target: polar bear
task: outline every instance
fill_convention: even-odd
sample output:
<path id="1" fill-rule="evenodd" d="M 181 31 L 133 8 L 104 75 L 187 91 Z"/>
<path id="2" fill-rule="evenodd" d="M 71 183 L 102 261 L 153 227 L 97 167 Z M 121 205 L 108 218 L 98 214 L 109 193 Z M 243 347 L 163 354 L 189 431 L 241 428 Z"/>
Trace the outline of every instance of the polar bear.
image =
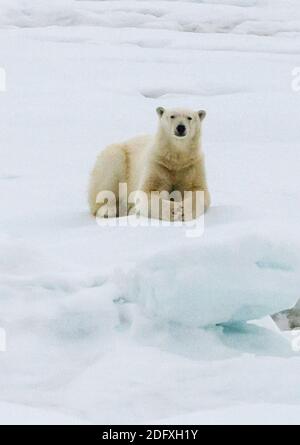
<path id="1" fill-rule="evenodd" d="M 144 216 L 166 220 L 190 220 L 196 218 L 205 212 L 211 203 L 206 179 L 204 157 L 201 147 L 201 123 L 206 115 L 206 111 L 194 111 L 187 109 L 166 109 L 160 106 L 156 109 L 159 119 L 159 125 L 155 135 L 142 135 L 121 143 L 116 143 L 109 146 L 100 153 L 90 177 L 89 192 L 89 202 L 91 213 L 100 217 L 113 217 L 136 213 Z M 120 184 L 126 187 L 126 193 L 120 193 Z M 154 202 L 159 204 L 159 208 L 154 208 Z"/>

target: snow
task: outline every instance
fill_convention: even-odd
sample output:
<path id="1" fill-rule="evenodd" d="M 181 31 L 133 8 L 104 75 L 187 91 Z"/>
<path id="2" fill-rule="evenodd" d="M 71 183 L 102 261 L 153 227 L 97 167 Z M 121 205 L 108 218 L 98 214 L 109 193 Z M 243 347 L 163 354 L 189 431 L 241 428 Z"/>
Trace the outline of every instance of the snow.
<path id="1" fill-rule="evenodd" d="M 81 420 L 68 416 L 54 412 L 50 410 L 44 410 L 33 408 L 27 406 L 14 404 L 4 403 L 0 403 L 0 425 L 54 425 L 75 425 L 84 424 Z"/>
<path id="2" fill-rule="evenodd" d="M 194 242 L 193 246 L 171 249 L 142 263 L 138 263 L 134 270 L 124 275 L 117 276 L 117 280 L 120 284 L 119 295 L 120 302 L 133 302 L 138 304 L 148 316 L 159 320 L 197 327 L 232 322 L 247 321 L 260 318 L 295 305 L 299 296 L 300 280 L 300 263 L 299 248 L 278 240 L 284 228 L 271 237 L 268 233 L 260 232 L 260 236 L 251 234 L 252 227 L 240 225 L 233 232 L 233 227 L 217 234 L 208 230 L 204 240 Z M 237 234 L 243 226 L 243 234 Z"/>
<path id="3" fill-rule="evenodd" d="M 292 91 L 292 70 L 299 65 L 300 35 L 300 9 L 297 1 L 238 0 L 206 1 L 45 1 L 1 1 L 0 6 L 0 65 L 6 72 L 6 92 L 0 92 L 0 199 L 1 205 L 0 232 L 0 327 L 6 330 L 6 352 L 0 352 L 0 423 L 106 423 L 232 423 L 298 423 L 300 404 L 298 386 L 300 367 L 298 332 L 281 333 L 268 315 L 291 308 L 299 298 L 299 121 L 299 93 Z M 99 226 L 88 214 L 86 194 L 88 175 L 97 154 L 106 144 L 156 129 L 156 106 L 183 106 L 208 110 L 203 129 L 203 141 L 213 206 L 205 218 L 204 236 L 186 236 L 194 227 Z"/>
<path id="4" fill-rule="evenodd" d="M 276 0 L 276 8 L 272 7 L 274 3 L 263 0 L 248 2 L 243 1 L 229 2 L 216 1 L 198 2 L 190 2 L 189 6 L 178 2 L 159 1 L 154 3 L 149 1 L 115 1 L 75 2 L 71 0 L 55 0 L 50 3 L 43 0 L 38 0 L 33 3 L 29 0 L 4 2 L 3 15 L 1 21 L 2 26 L 11 27 L 80 26 L 84 25 L 119 28 L 138 28 L 172 30 L 184 32 L 203 33 L 229 33 L 265 36 L 285 34 L 296 34 L 300 32 L 300 15 L 297 0 Z"/>
<path id="5" fill-rule="evenodd" d="M 181 416 L 165 419 L 162 424 L 177 425 L 228 425 L 252 425 L 254 421 L 256 425 L 297 425 L 299 421 L 298 413 L 292 406 L 286 405 L 253 404 L 246 408 L 241 405 L 213 410 L 202 411 L 186 416 Z"/>

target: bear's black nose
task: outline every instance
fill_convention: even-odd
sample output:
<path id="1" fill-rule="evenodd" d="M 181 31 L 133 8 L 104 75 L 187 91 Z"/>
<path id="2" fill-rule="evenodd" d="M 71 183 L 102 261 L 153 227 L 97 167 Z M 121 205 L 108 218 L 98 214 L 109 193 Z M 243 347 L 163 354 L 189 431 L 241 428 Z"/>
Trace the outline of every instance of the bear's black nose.
<path id="1" fill-rule="evenodd" d="M 176 127 L 176 131 L 179 136 L 181 136 L 185 135 L 186 129 L 185 125 L 180 124 Z"/>

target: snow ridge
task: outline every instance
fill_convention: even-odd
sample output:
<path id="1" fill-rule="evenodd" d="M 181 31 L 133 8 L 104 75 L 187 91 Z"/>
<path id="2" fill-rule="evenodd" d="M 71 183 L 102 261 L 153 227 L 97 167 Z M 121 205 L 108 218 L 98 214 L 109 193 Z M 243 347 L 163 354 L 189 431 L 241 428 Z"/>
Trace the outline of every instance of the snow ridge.
<path id="1" fill-rule="evenodd" d="M 178 2 L 160 2 L 136 1 L 124 2 L 120 1 L 108 2 L 66 0 L 60 1 L 56 0 L 50 3 L 45 0 L 41 0 L 34 2 L 27 0 L 14 0 L 1 4 L 2 13 L 0 20 L 0 26 L 5 27 L 25 27 L 23 28 L 58 26 L 94 26 L 120 28 L 130 28 L 157 29 L 196 33 L 225 33 L 242 34 L 258 36 L 269 36 L 280 35 L 293 37 L 300 33 L 300 13 L 294 0 L 285 1 L 277 0 L 277 8 L 272 7 L 264 0 L 243 2 L 235 1 Z M 287 20 L 292 14 L 294 20 Z"/>

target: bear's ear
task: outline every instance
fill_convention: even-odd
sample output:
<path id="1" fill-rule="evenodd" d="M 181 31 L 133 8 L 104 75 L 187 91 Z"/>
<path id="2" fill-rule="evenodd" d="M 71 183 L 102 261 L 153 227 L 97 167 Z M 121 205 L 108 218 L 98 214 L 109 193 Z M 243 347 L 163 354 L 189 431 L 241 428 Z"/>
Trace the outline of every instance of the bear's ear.
<path id="1" fill-rule="evenodd" d="M 204 119 L 206 115 L 206 111 L 202 110 L 200 110 L 199 112 L 198 110 L 198 115 L 200 119 L 200 121 L 204 120 Z"/>
<path id="2" fill-rule="evenodd" d="M 156 108 L 156 111 L 159 117 L 163 117 L 162 116 L 165 110 L 163 107 L 160 107 Z"/>

